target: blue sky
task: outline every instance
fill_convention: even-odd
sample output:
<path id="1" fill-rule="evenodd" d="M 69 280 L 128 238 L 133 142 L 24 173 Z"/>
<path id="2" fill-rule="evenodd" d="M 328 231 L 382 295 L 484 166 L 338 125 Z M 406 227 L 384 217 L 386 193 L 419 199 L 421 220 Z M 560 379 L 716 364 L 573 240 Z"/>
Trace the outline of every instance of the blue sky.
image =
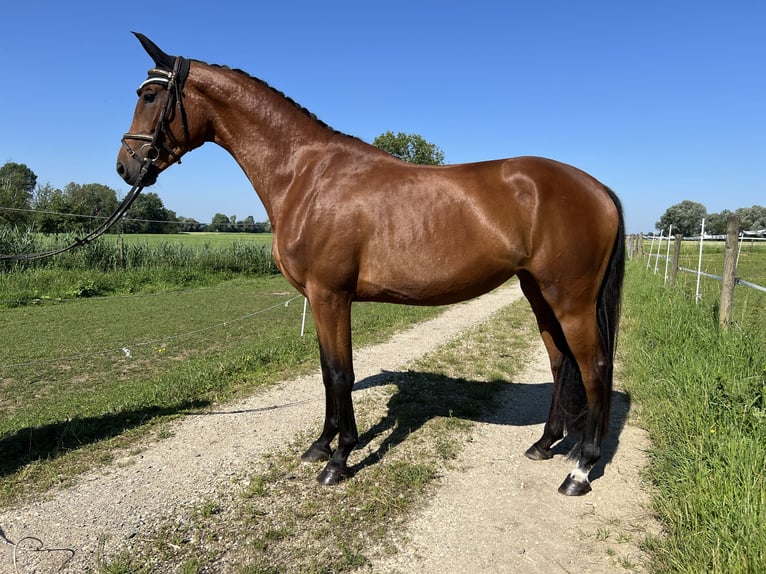
<path id="1" fill-rule="evenodd" d="M 145 3 L 73 2 L 14 2 L 4 8 L 0 52 L 0 165 L 8 161 L 27 164 L 37 175 L 39 184 L 102 183 L 124 195 L 129 189 L 113 171 L 121 135 L 129 128 L 138 87 L 151 63 L 130 31 L 142 31 L 169 53 L 246 70 L 289 95 L 333 127 L 370 142 L 384 131 L 418 133 L 441 148 L 449 164 L 522 155 L 543 155 L 581 167 L 614 189 L 623 200 L 629 232 L 649 231 L 668 207 L 687 198 L 704 204 L 712 212 L 766 203 L 766 5 L 763 1 L 523 2 L 299 2 L 174 2 Z M 265 210 L 237 165 L 223 150 L 209 143 L 163 174 L 154 188 L 170 210 L 206 222 L 217 212 L 265 220 Z"/>

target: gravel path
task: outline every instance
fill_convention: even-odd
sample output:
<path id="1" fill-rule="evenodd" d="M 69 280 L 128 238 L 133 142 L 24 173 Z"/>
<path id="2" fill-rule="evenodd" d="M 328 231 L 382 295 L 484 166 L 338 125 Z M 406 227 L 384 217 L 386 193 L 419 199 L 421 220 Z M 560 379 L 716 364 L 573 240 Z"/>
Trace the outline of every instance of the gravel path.
<path id="1" fill-rule="evenodd" d="M 541 464 L 527 460 L 522 453 L 540 435 L 547 405 L 531 403 L 520 385 L 511 385 L 496 423 L 477 423 L 473 444 L 464 452 L 463 468 L 450 472 L 430 505 L 412 521 L 399 555 L 369 568 L 376 572 L 559 572 L 609 572 L 642 562 L 636 543 L 645 530 L 654 530 L 648 509 L 648 495 L 641 489 L 638 473 L 645 463 L 643 451 L 648 441 L 641 431 L 627 424 L 619 435 L 619 450 L 612 440 L 605 475 L 594 483 L 593 494 L 572 500 L 557 494 L 555 489 L 573 464 L 561 455 Z M 48 498 L 0 511 L 0 527 L 8 540 L 17 541 L 26 536 L 38 537 L 48 548 L 70 548 L 76 551 L 65 572 L 87 572 L 93 568 L 100 552 L 108 555 L 155 523 L 203 502 L 237 476 L 257 470 L 263 455 L 281 447 L 301 431 L 318 432 L 323 410 L 321 379 L 319 372 L 275 385 L 263 393 L 212 412 L 189 415 L 171 425 L 172 436 L 80 477 L 74 486 L 54 492 Z M 389 342 L 355 351 L 355 369 L 358 380 L 401 368 L 422 355 L 448 342 L 522 295 L 517 284 L 450 308 L 438 317 L 394 336 Z M 28 540 L 19 550 L 20 572 L 54 572 L 67 556 L 63 551 L 46 555 L 28 552 L 35 544 Z M 549 384 L 550 374 L 541 345 L 520 381 L 533 385 Z M 0 573 L 14 573 L 12 546 L 0 543 Z M 625 420 L 627 403 L 619 394 L 616 399 L 615 418 L 618 426 Z M 359 393 L 375 392 L 374 386 Z"/>
<path id="2" fill-rule="evenodd" d="M 372 572 L 433 574 L 456 573 L 522 573 L 527 574 L 645 572 L 646 557 L 638 546 L 647 533 L 659 533 L 659 527 L 653 519 L 650 496 L 638 475 L 647 462 L 645 452 L 649 442 L 644 431 L 625 422 L 629 409 L 627 397 L 618 391 L 613 398 L 611 432 L 604 445 L 606 464 L 593 470 L 593 492 L 583 497 L 565 497 L 556 492 L 559 484 L 574 465 L 563 448 L 553 449 L 557 454 L 551 461 L 533 462 L 523 455 L 524 450 L 540 437 L 549 404 L 539 404 L 539 385 L 549 385 L 551 376 L 544 347 L 540 341 L 533 353 L 528 366 L 507 392 L 494 422 L 476 423 L 470 446 L 464 450 L 459 464 L 445 476 L 437 494 L 414 520 L 410 521 L 398 554 L 373 565 Z"/>

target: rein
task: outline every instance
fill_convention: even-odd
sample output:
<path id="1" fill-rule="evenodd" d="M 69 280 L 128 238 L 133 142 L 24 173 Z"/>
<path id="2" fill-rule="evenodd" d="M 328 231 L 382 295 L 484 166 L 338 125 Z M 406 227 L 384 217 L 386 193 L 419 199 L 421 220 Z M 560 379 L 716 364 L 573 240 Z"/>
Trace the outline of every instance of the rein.
<path id="1" fill-rule="evenodd" d="M 142 83 L 138 89 L 139 93 L 146 84 L 157 83 L 165 86 L 168 93 L 153 135 L 125 133 L 121 141 L 131 157 L 142 164 L 137 181 L 113 213 L 97 228 L 82 238 L 77 238 L 70 244 L 64 247 L 48 251 L 28 254 L 8 255 L 0 254 L 0 260 L 21 261 L 28 261 L 58 255 L 72 249 L 86 245 L 97 239 L 123 217 L 143 189 L 142 182 L 153 164 L 159 157 L 159 148 L 163 149 L 175 163 L 181 163 L 181 155 L 185 152 L 178 153 L 165 143 L 166 137 L 176 149 L 188 150 L 189 134 L 186 113 L 182 103 L 183 87 L 189 71 L 189 61 L 181 57 L 176 57 L 172 71 L 155 68 L 149 71 L 149 78 Z M 168 128 L 169 123 L 172 119 L 172 111 L 176 106 L 179 111 L 185 138 L 184 147 L 179 145 Z M 129 145 L 127 140 L 147 141 L 136 153 Z"/>

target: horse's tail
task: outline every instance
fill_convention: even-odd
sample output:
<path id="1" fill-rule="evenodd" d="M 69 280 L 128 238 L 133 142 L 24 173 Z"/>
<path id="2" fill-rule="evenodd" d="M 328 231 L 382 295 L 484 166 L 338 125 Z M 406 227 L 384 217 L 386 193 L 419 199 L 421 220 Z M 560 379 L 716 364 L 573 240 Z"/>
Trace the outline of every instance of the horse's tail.
<path id="1" fill-rule="evenodd" d="M 618 216 L 618 228 L 606 273 L 602 283 L 597 305 L 597 321 L 604 352 L 609 364 L 608 378 L 611 384 L 612 366 L 615 354 L 621 304 L 621 299 L 625 269 L 625 230 L 623 213 L 620 201 L 614 192 L 610 188 L 605 188 L 616 207 Z"/>
<path id="2" fill-rule="evenodd" d="M 612 190 L 604 187 L 617 208 L 618 226 L 606 272 L 598 296 L 596 314 L 597 322 L 602 348 L 606 361 L 602 391 L 601 433 L 606 433 L 608 427 L 613 379 L 613 368 L 618 330 L 625 265 L 625 229 L 623 212 L 620 200 Z M 565 428 L 570 432 L 582 430 L 587 410 L 587 401 L 580 371 L 571 352 L 567 350 L 560 367 L 559 404 L 563 412 Z"/>

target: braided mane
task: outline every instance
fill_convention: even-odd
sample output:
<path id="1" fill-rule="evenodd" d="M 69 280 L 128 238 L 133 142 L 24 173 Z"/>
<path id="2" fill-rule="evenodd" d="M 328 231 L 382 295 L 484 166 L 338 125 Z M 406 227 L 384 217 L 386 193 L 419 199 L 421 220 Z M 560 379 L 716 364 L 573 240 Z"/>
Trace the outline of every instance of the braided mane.
<path id="1" fill-rule="evenodd" d="M 292 105 L 322 127 L 327 129 L 336 134 L 363 141 L 358 138 L 335 129 L 322 120 L 315 114 L 285 94 L 279 90 L 273 87 L 263 80 L 250 74 L 243 70 L 236 68 L 232 68 L 228 66 L 216 64 L 211 64 L 197 60 L 197 62 L 214 68 L 231 71 L 243 76 L 247 79 L 256 83 L 270 90 Z"/>

